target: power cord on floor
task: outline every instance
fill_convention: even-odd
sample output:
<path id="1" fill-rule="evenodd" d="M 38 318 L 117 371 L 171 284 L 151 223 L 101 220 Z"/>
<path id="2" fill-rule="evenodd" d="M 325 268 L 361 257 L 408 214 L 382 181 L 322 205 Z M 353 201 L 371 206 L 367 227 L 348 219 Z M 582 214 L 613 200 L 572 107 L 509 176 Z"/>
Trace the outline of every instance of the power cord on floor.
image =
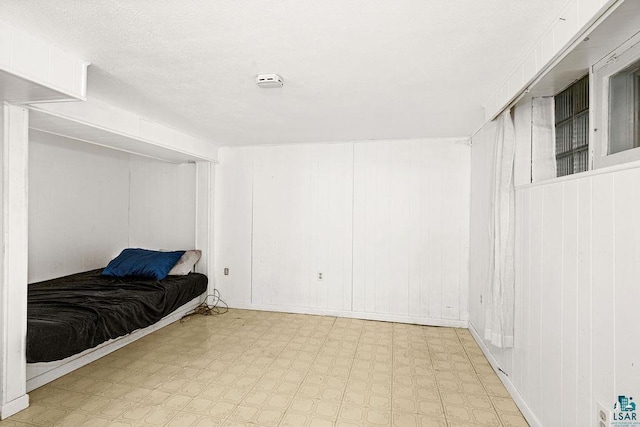
<path id="1" fill-rule="evenodd" d="M 180 320 L 181 322 L 191 316 L 198 314 L 207 316 L 212 315 L 219 315 L 224 314 L 228 312 L 228 306 L 226 302 L 220 298 L 220 292 L 216 289 L 214 289 L 213 294 L 208 294 L 203 302 L 190 312 L 184 315 Z M 207 303 L 211 297 L 213 300 L 212 304 Z"/>

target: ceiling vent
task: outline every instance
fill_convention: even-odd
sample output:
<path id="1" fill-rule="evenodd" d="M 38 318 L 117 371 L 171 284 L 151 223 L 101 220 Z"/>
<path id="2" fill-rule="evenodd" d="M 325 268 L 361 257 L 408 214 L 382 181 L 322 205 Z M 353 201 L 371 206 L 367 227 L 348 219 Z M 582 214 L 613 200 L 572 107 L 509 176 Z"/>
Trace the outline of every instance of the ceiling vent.
<path id="1" fill-rule="evenodd" d="M 257 76 L 256 77 L 256 84 L 261 88 L 281 88 L 283 85 L 283 80 L 281 76 L 277 74 L 262 74 Z"/>

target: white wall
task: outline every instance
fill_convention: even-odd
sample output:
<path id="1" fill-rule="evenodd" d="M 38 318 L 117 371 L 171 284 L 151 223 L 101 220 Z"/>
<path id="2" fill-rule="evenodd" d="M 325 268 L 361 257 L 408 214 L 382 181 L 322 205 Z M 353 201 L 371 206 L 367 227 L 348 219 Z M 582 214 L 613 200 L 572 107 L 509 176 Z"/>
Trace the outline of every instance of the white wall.
<path id="1" fill-rule="evenodd" d="M 611 410 L 618 394 L 636 395 L 640 384 L 640 342 L 629 332 L 636 322 L 640 289 L 637 283 L 640 271 L 640 224 L 637 220 L 640 209 L 640 200 L 637 185 L 640 180 L 640 168 L 611 172 L 591 172 L 568 178 L 519 187 L 516 192 L 516 274 L 515 345 L 513 349 L 501 350 L 486 344 L 538 422 L 545 426 L 596 426 L 596 402 L 601 402 Z M 478 297 L 486 287 L 486 218 L 481 214 L 487 209 L 486 186 L 490 173 L 487 161 L 493 149 L 493 139 L 474 138 L 472 149 L 470 298 L 470 323 L 482 336 L 485 308 Z"/>
<path id="2" fill-rule="evenodd" d="M 193 249 L 195 240 L 196 178 L 196 169 L 194 164 L 172 164 L 138 156 L 130 156 L 130 189 L 129 246 L 136 247 L 172 250 Z"/>
<path id="3" fill-rule="evenodd" d="M 469 176 L 469 148 L 466 141 L 439 139 L 330 144 L 309 144 L 248 148 L 225 148 L 220 150 L 220 164 L 216 169 L 215 275 L 217 288 L 232 306 L 275 309 L 319 313 L 333 313 L 363 317 L 446 324 L 464 325 L 467 321 Z M 229 277 L 221 274 L 225 267 L 231 268 Z"/>
<path id="4" fill-rule="evenodd" d="M 253 188 L 252 285 L 251 302 L 260 305 L 277 305 L 295 308 L 306 307 L 339 310 L 351 310 L 351 244 L 352 232 L 353 144 L 305 145 L 307 144 L 254 149 Z M 317 276 L 320 272 L 324 275 L 321 281 Z"/>
<path id="5" fill-rule="evenodd" d="M 128 245 L 129 167 L 129 155 L 124 153 L 35 131 L 30 131 L 29 170 L 29 283 L 104 266 L 120 250 Z"/>
<path id="6" fill-rule="evenodd" d="M 468 248 L 469 204 L 469 147 L 466 141 L 438 140 L 414 140 L 355 144 L 354 167 L 354 284 L 354 310 L 358 312 L 386 313 L 418 318 L 468 320 Z"/>
<path id="7" fill-rule="evenodd" d="M 104 266 L 124 248 L 132 245 L 160 249 L 188 249 L 195 245 L 195 165 L 175 165 L 145 158 L 32 130 L 30 134 L 29 167 L 29 283 L 35 282 Z"/>
<path id="8" fill-rule="evenodd" d="M 220 148 L 219 153 L 220 164 L 216 166 L 215 172 L 214 229 L 214 270 L 215 287 L 223 292 L 223 299 L 233 305 L 251 302 L 252 266 L 252 258 L 253 206 L 252 202 L 253 194 L 253 166 L 254 148 L 242 148 L 232 149 Z M 230 273 L 227 277 L 221 273 L 223 268 L 228 268 Z"/>

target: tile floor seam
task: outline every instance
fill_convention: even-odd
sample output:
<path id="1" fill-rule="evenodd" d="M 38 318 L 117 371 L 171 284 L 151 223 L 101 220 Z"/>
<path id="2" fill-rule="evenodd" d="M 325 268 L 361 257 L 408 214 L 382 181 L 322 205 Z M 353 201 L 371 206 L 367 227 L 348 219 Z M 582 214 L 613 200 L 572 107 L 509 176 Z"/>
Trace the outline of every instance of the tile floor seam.
<path id="1" fill-rule="evenodd" d="M 285 408 L 283 419 L 285 415 L 286 417 L 287 412 L 290 408 L 293 403 L 294 400 L 297 393 L 307 377 L 313 363 L 317 358 L 317 356 L 320 352 L 320 350 L 324 344 L 327 340 L 330 334 L 330 330 L 329 333 L 326 335 L 322 345 L 319 348 L 305 375 L 305 376 L 300 383 L 296 389 L 296 392 L 293 393 L 293 397 L 287 406 L 286 410 Z M 332 330 L 337 320 L 337 317 L 333 317 L 333 322 L 331 328 Z M 281 420 L 278 424 L 280 426 L 283 420 Z"/>
<path id="2" fill-rule="evenodd" d="M 344 402 L 345 396 L 347 392 L 347 388 L 352 371 L 353 373 L 353 368 L 361 338 L 362 338 L 362 332 L 364 328 L 363 324 L 358 335 L 358 340 L 355 346 L 355 350 L 353 354 L 353 358 L 351 358 L 352 361 L 349 369 L 349 373 L 347 375 L 347 379 L 345 383 L 345 387 L 342 396 L 338 409 L 336 416 L 336 422 L 340 415 L 343 405 L 344 407 Z"/>
<path id="3" fill-rule="evenodd" d="M 313 363 L 317 358 L 317 357 L 320 352 L 320 350 L 330 335 L 330 331 L 328 332 L 322 344 L 319 348 L 312 362 L 310 362 L 310 365 L 305 374 L 305 376 L 300 383 L 293 394 L 293 398 L 291 400 L 287 405 L 284 411 L 284 415 L 285 417 L 287 412 L 291 407 L 296 396 L 302 384 L 307 377 Z M 337 317 L 333 317 L 333 320 L 331 328 L 332 330 L 337 320 Z M 284 350 L 284 346 L 283 349 L 277 354 L 281 354 Z M 288 342 L 289 344 L 293 339 L 292 337 Z M 280 425 L 283 420 L 282 420 L 277 424 Z M 269 366 L 272 366 L 275 361 L 274 362 Z"/>
<path id="4" fill-rule="evenodd" d="M 168 424 L 174 419 L 178 416 L 181 411 L 182 410 L 178 410 L 168 421 L 163 424 L 163 426 Z M 193 396 L 185 405 L 184 407 L 186 407 L 197 398 L 197 396 Z M 237 326 L 232 332 L 232 333 L 236 333 L 241 327 L 242 326 Z M 233 334 L 228 334 L 230 335 L 225 336 L 222 341 L 228 341 L 228 338 Z M 159 390 L 160 386 L 156 386 L 152 389 L 152 391 Z M 216 377 L 214 377 L 208 382 L 210 383 L 214 381 Z M 255 315 L 250 318 L 253 318 L 257 315 L 253 314 Z M 224 421 L 226 421 L 226 416 Z M 244 354 L 246 351 L 242 353 Z"/>
<path id="5" fill-rule="evenodd" d="M 296 392 L 293 393 L 293 397 L 289 403 L 288 403 L 286 408 L 285 408 L 283 417 L 285 416 L 287 411 L 290 407 L 301 385 L 304 380 L 305 379 L 303 379 L 296 389 Z M 276 360 L 279 355 L 283 352 L 286 347 L 287 346 L 283 346 L 276 357 L 274 357 L 274 361 L 268 367 L 272 367 Z M 295 335 L 293 335 L 287 342 L 288 345 L 295 337 Z M 333 324 L 335 324 L 336 319 L 334 316 L 334 320 Z M 278 424 L 279 426 L 282 421 L 281 419 Z M 262 378 L 266 373 L 261 376 L 261 378 Z M 255 386 L 251 388 L 253 389 Z M 299 327 L 298 330 L 300 329 Z M 307 373 L 308 375 L 308 370 Z M 306 374 L 305 377 L 306 379 Z"/>
<path id="6" fill-rule="evenodd" d="M 448 427 L 449 424 L 449 420 L 447 415 L 442 397 L 442 392 L 440 384 L 437 377 L 434 372 L 434 380 L 439 399 L 440 408 L 445 419 L 445 422 Z M 431 348 L 429 345 L 429 338 L 427 334 L 427 328 L 423 328 L 423 334 L 427 343 L 427 347 L 430 361 L 432 369 L 436 371 L 433 361 L 432 352 Z"/>
<path id="7" fill-rule="evenodd" d="M 391 374 L 391 419 L 393 424 L 393 416 L 395 400 L 395 395 L 394 391 L 395 387 L 395 380 L 394 357 L 394 353 L 396 334 L 396 329 L 395 325 L 392 325 L 391 332 L 391 367 L 392 365 Z"/>
<path id="8" fill-rule="evenodd" d="M 274 358 L 274 360 L 269 366 L 269 367 L 273 366 L 278 355 L 280 355 L 284 350 L 286 346 L 283 346 Z M 230 411 L 226 416 L 222 418 L 222 422 L 227 421 L 233 412 L 234 411 Z M 260 337 L 264 336 L 273 326 L 272 324 Z M 251 392 L 255 387 L 255 385 L 250 388 L 250 389 L 247 395 L 251 393 Z M 234 332 L 238 332 L 238 331 L 244 324 L 234 330 Z M 234 409 L 238 407 L 243 401 L 235 405 Z M 254 316 L 251 317 L 251 319 L 255 318 L 258 314 L 254 312 Z M 258 378 L 262 378 L 267 373 L 265 372 Z M 287 341 L 287 344 L 293 340 L 293 337 Z M 248 349 L 240 354 L 244 354 L 251 349 Z"/>
<path id="9" fill-rule="evenodd" d="M 190 399 L 186 403 L 183 408 L 179 410 L 168 420 L 162 425 L 166 425 L 168 424 L 179 415 L 179 413 L 198 397 L 196 396 L 190 396 Z M 239 333 L 241 328 L 246 324 L 244 323 L 238 326 L 232 330 L 230 334 L 226 335 L 221 341 L 231 341 L 228 339 L 234 335 L 234 334 Z M 209 380 L 208 384 L 214 382 L 217 376 L 215 376 Z M 161 390 L 159 385 L 150 390 L 152 391 Z M 256 317 L 258 313 L 256 313 L 247 320 L 250 320 Z M 226 421 L 231 414 L 229 414 L 221 421 Z M 251 349 L 247 349 L 240 354 L 244 354 Z M 259 336 L 263 336 L 266 332 L 265 333 Z M 236 407 L 239 405 L 235 405 Z"/>

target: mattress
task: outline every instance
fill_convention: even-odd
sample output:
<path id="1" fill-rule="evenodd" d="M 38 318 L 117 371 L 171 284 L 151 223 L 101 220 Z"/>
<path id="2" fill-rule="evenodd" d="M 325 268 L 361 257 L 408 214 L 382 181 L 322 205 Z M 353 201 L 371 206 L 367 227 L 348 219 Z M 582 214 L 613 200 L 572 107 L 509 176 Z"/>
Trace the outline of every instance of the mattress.
<path id="1" fill-rule="evenodd" d="M 161 281 L 133 278 L 118 279 L 101 275 L 102 269 L 98 269 L 28 285 L 27 336 L 26 355 L 28 363 L 45 362 L 60 360 L 96 346 L 111 339 L 120 337 L 155 323 L 178 308 L 206 291 L 208 279 L 204 274 L 192 273 L 185 276 L 168 276 Z"/>

